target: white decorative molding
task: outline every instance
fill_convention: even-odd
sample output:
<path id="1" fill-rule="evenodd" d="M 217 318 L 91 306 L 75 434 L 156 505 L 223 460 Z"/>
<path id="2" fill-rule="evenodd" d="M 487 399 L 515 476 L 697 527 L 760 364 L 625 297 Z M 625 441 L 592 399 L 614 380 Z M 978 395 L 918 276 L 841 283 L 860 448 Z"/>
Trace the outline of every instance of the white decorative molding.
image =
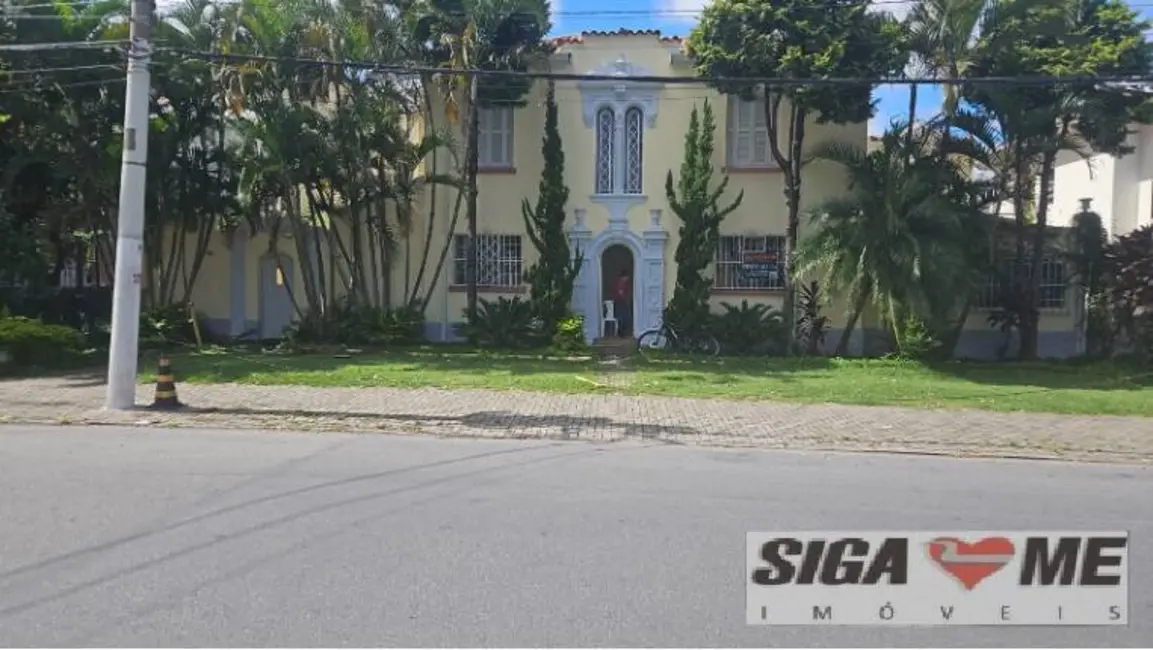
<path id="1" fill-rule="evenodd" d="M 627 215 L 629 210 L 633 207 L 647 202 L 647 196 L 638 194 L 594 194 L 589 198 L 595 203 L 604 207 L 609 212 L 609 229 L 627 229 L 628 223 Z"/>
<path id="2" fill-rule="evenodd" d="M 663 312 L 667 299 L 665 295 L 665 264 L 666 250 L 669 233 L 660 225 L 661 209 L 650 209 L 650 224 L 643 233 L 644 249 L 644 264 L 647 270 L 644 279 L 646 283 L 645 296 L 647 300 L 645 313 L 639 315 L 645 324 L 645 329 L 657 328 L 663 320 Z"/>
<path id="3" fill-rule="evenodd" d="M 603 109 L 612 110 L 614 117 L 613 149 L 616 153 L 612 171 L 614 192 L 610 194 L 592 194 L 591 201 L 606 207 L 610 214 L 610 221 L 625 220 L 629 207 L 645 202 L 646 198 L 641 194 L 625 195 L 627 160 L 626 120 L 629 109 L 636 108 L 642 112 L 644 128 L 651 129 L 655 127 L 658 113 L 660 86 L 656 84 L 631 81 L 631 77 L 653 76 L 651 70 L 629 62 L 621 55 L 617 60 L 590 71 L 591 75 L 610 78 L 582 81 L 579 85 L 582 104 L 582 113 L 586 126 L 592 128 L 596 126 L 597 114 Z M 594 131 L 594 138 L 599 136 Z"/>
<path id="4" fill-rule="evenodd" d="M 584 315 L 585 340 L 591 341 L 595 340 L 598 322 L 599 311 L 587 311 L 590 302 L 595 305 L 598 299 L 596 285 L 592 284 L 590 267 L 595 263 L 599 262 L 599 258 L 590 256 L 591 231 L 587 226 L 585 209 L 578 208 L 574 210 L 574 225 L 569 230 L 569 238 L 570 254 L 576 259 L 581 259 L 581 266 L 573 287 L 573 307 L 576 312 Z"/>
<path id="5" fill-rule="evenodd" d="M 601 258 L 605 250 L 614 245 L 625 245 L 629 250 L 634 260 L 633 297 L 633 335 L 637 335 L 660 324 L 665 303 L 665 249 L 669 235 L 658 224 L 652 225 L 639 235 L 629 230 L 626 225 L 611 223 L 594 238 L 587 227 L 569 229 L 569 233 L 573 254 L 583 257 L 581 269 L 574 284 L 573 309 L 585 317 L 585 338 L 591 342 L 599 336 L 601 327 L 602 289 L 603 283 Z"/>
<path id="6" fill-rule="evenodd" d="M 607 106 L 612 108 L 616 114 L 618 123 L 623 124 L 625 112 L 629 107 L 636 106 L 643 110 L 648 128 L 655 127 L 658 110 L 660 87 L 656 84 L 630 81 L 628 77 L 637 77 L 654 76 L 651 70 L 627 61 L 621 56 L 614 62 L 603 65 L 588 72 L 591 75 L 616 77 L 611 80 L 588 80 L 580 82 L 579 87 L 582 98 L 582 112 L 586 127 L 594 127 L 596 113 L 601 108 Z"/>

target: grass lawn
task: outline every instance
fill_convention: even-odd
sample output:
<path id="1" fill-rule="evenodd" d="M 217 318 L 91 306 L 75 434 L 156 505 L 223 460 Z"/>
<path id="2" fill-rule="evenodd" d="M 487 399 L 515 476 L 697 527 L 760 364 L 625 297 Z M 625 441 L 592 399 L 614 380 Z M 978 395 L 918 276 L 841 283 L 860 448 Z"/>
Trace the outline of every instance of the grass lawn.
<path id="1" fill-rule="evenodd" d="M 464 348 L 430 346 L 411 350 L 355 354 L 344 358 L 331 354 L 284 355 L 254 351 L 206 351 L 170 355 L 178 382 L 203 383 L 237 382 L 241 384 L 416 388 L 427 387 L 677 396 L 682 397 L 775 400 L 796 402 L 902 406 L 926 408 L 975 408 L 984 410 L 1153 416 L 1153 372 L 1105 363 L 1058 363 L 1004 364 L 955 362 L 929 366 L 907 362 L 865 359 L 763 359 L 735 358 L 700 361 L 673 359 L 647 362 L 638 358 L 612 365 L 589 359 L 566 359 L 527 353 L 480 352 Z M 142 381 L 154 381 L 155 354 L 150 353 L 141 361 Z"/>

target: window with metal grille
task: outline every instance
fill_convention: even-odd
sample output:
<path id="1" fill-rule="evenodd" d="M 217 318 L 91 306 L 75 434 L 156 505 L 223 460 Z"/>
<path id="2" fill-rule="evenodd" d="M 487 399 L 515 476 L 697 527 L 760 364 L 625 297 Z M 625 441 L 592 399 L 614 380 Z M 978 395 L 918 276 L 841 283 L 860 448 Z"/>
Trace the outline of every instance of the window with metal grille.
<path id="1" fill-rule="evenodd" d="M 1042 309 L 1061 309 L 1065 307 L 1067 284 L 1065 264 L 1062 260 L 1044 259 L 1041 266 L 1041 281 L 1039 287 L 1038 307 Z M 986 284 L 977 301 L 977 307 L 983 309 L 995 309 L 1002 306 L 1004 292 L 1011 287 L 1014 275 L 1014 269 L 1011 262 L 1000 262 L 986 280 Z M 1027 278 L 1031 273 L 1029 262 L 1022 262 L 1022 270 Z"/>
<path id="2" fill-rule="evenodd" d="M 715 260 L 714 288 L 725 290 L 761 290 L 782 289 L 784 285 L 784 262 L 785 240 L 783 236 L 721 236 Z M 745 270 L 746 254 L 753 253 L 771 253 L 777 256 L 777 264 L 775 272 L 765 277 L 750 276 Z"/>
<path id="3" fill-rule="evenodd" d="M 626 110 L 625 123 L 625 133 L 626 139 L 625 150 L 626 154 L 625 184 L 624 193 L 629 194 L 638 194 L 642 193 L 643 157 L 643 112 L 637 106 Z"/>
<path id="4" fill-rule="evenodd" d="M 499 235 L 483 234 L 477 236 L 477 285 L 483 287 L 492 287 L 515 288 L 521 285 L 524 265 L 522 243 L 522 237 L 518 235 Z M 464 286 L 468 284 L 468 235 L 457 234 L 454 243 L 453 286 Z"/>
<path id="5" fill-rule="evenodd" d="M 478 167 L 483 168 L 506 168 L 512 166 L 514 112 L 512 106 L 481 107 L 478 117 Z"/>
<path id="6" fill-rule="evenodd" d="M 772 161 L 769 149 L 769 139 L 763 100 L 749 100 L 733 97 L 730 101 L 727 156 L 729 166 L 740 168 L 770 167 Z"/>
<path id="7" fill-rule="evenodd" d="M 596 194 L 610 194 L 614 192 L 615 147 L 615 114 L 611 108 L 601 108 L 597 113 L 596 122 Z"/>

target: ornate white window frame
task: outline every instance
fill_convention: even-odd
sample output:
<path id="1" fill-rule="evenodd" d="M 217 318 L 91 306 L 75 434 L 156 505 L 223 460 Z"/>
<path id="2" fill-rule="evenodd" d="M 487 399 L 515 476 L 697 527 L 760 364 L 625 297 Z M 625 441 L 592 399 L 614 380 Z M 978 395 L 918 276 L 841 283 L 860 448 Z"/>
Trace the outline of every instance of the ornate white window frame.
<path id="1" fill-rule="evenodd" d="M 589 75 L 606 76 L 613 78 L 582 81 L 579 86 L 582 98 L 582 114 L 586 126 L 593 129 L 597 143 L 602 144 L 598 117 L 604 108 L 613 112 L 612 171 L 613 177 L 608 192 L 597 191 L 605 188 L 605 184 L 595 180 L 590 200 L 605 207 L 609 213 L 611 223 L 624 222 L 629 208 L 646 202 L 647 198 L 643 193 L 643 186 L 627 182 L 629 159 L 628 149 L 627 118 L 631 108 L 641 111 L 643 127 L 651 129 L 656 126 L 660 89 L 658 84 L 637 82 L 629 78 L 653 76 L 650 70 L 626 61 L 622 55 L 616 61 L 590 71 Z M 600 146 L 594 164 L 594 179 L 599 179 Z M 642 131 L 639 144 L 643 146 L 644 136 Z M 634 193 L 628 193 L 626 189 L 633 189 Z"/>

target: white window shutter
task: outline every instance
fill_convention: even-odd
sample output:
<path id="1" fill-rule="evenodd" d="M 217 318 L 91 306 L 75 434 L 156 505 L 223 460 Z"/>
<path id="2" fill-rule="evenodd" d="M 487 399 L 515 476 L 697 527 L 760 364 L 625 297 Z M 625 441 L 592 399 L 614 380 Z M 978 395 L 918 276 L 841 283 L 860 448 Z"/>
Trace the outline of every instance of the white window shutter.
<path id="1" fill-rule="evenodd" d="M 505 153 L 504 164 L 511 166 L 513 164 L 514 138 L 515 110 L 512 106 L 505 108 L 505 118 L 504 147 Z"/>
<path id="2" fill-rule="evenodd" d="M 490 109 L 482 107 L 478 109 L 477 132 L 477 155 L 478 165 L 483 167 L 490 164 L 491 156 L 492 152 L 488 134 L 490 133 Z"/>

